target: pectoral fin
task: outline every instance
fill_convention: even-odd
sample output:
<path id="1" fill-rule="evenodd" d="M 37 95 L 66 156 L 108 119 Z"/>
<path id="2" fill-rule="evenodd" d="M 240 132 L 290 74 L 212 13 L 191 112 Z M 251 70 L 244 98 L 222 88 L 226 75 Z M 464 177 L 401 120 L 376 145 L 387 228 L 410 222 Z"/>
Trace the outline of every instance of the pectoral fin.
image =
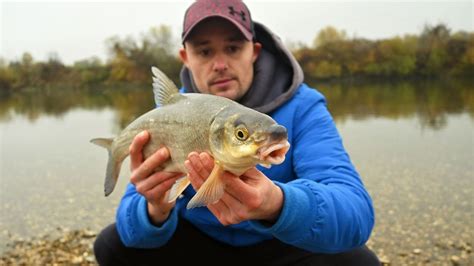
<path id="1" fill-rule="evenodd" d="M 222 196 L 224 192 L 225 185 L 220 179 L 224 171 L 224 170 L 217 161 L 211 173 L 207 179 L 200 188 L 196 194 L 189 202 L 187 206 L 187 209 L 204 206 L 217 202 Z"/>
<path id="2" fill-rule="evenodd" d="M 184 176 L 176 181 L 174 185 L 172 187 L 168 196 L 168 202 L 172 202 L 176 200 L 182 193 L 187 187 L 190 183 L 189 178 L 186 176 Z"/>

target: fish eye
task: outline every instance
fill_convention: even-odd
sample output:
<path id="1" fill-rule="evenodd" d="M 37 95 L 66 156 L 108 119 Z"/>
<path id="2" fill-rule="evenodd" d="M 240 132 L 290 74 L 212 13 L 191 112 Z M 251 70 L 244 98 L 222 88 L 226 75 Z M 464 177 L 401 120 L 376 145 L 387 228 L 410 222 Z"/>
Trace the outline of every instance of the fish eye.
<path id="1" fill-rule="evenodd" d="M 248 130 L 244 127 L 238 127 L 235 131 L 235 136 L 238 140 L 243 141 L 247 140 L 249 136 Z"/>

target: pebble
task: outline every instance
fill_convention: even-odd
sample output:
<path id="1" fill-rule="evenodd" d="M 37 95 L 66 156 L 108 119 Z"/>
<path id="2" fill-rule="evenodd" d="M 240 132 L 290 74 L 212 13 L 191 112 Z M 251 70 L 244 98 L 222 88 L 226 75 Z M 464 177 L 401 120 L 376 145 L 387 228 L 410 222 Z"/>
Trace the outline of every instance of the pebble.
<path id="1" fill-rule="evenodd" d="M 380 256 L 379 259 L 380 263 L 385 266 L 386 265 L 390 265 L 391 262 L 390 261 L 388 257 L 386 256 Z"/>
<path id="2" fill-rule="evenodd" d="M 454 266 L 455 265 L 460 265 L 460 259 L 461 261 L 460 257 L 453 255 L 450 259 Z"/>

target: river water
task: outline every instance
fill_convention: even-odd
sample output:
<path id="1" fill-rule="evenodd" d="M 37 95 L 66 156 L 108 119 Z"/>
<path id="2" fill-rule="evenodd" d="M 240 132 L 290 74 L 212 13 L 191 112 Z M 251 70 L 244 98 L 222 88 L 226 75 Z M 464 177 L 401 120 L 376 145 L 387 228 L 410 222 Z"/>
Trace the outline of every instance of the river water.
<path id="1" fill-rule="evenodd" d="M 474 89 L 469 82 L 442 82 L 426 81 L 373 84 L 314 84 L 327 97 L 329 109 L 333 115 L 346 147 L 373 199 L 376 212 L 376 225 L 368 245 L 380 256 L 397 265 L 415 257 L 422 262 L 435 265 L 449 262 L 452 256 L 461 257 L 463 262 L 472 263 L 473 228 L 474 184 L 473 180 L 474 138 Z M 153 100 L 150 88 L 118 89 L 97 89 L 82 91 L 50 89 L 45 91 L 27 90 L 21 93 L 5 95 L 0 99 L 0 244 L 0 252 L 15 239 L 46 235 L 53 236 L 63 229 L 88 228 L 95 231 L 114 221 L 115 210 L 127 182 L 128 160 L 123 164 L 121 179 L 110 197 L 103 197 L 103 179 L 107 157 L 105 150 L 89 143 L 90 138 L 112 136 L 137 116 L 153 107 Z"/>

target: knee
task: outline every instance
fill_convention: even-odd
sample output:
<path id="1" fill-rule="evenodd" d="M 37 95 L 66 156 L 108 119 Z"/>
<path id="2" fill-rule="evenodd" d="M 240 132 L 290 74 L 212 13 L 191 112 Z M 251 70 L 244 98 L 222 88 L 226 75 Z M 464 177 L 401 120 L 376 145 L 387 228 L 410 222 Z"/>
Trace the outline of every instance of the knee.
<path id="1" fill-rule="evenodd" d="M 327 265 L 341 265 L 362 266 L 377 266 L 381 265 L 379 260 L 375 253 L 366 246 L 362 246 L 347 252 L 335 254 L 327 258 L 328 262 Z"/>
<path id="2" fill-rule="evenodd" d="M 359 260 L 359 261 L 358 265 L 377 266 L 381 265 L 381 264 L 376 254 L 366 246 L 362 246 L 364 247 L 359 248 L 357 252 Z"/>
<path id="3" fill-rule="evenodd" d="M 93 249 L 96 260 L 99 265 L 113 265 L 112 257 L 114 259 L 114 248 L 118 243 L 113 244 L 118 240 L 120 241 L 115 226 L 115 224 L 111 224 L 102 230 L 97 236 L 94 242 Z"/>

